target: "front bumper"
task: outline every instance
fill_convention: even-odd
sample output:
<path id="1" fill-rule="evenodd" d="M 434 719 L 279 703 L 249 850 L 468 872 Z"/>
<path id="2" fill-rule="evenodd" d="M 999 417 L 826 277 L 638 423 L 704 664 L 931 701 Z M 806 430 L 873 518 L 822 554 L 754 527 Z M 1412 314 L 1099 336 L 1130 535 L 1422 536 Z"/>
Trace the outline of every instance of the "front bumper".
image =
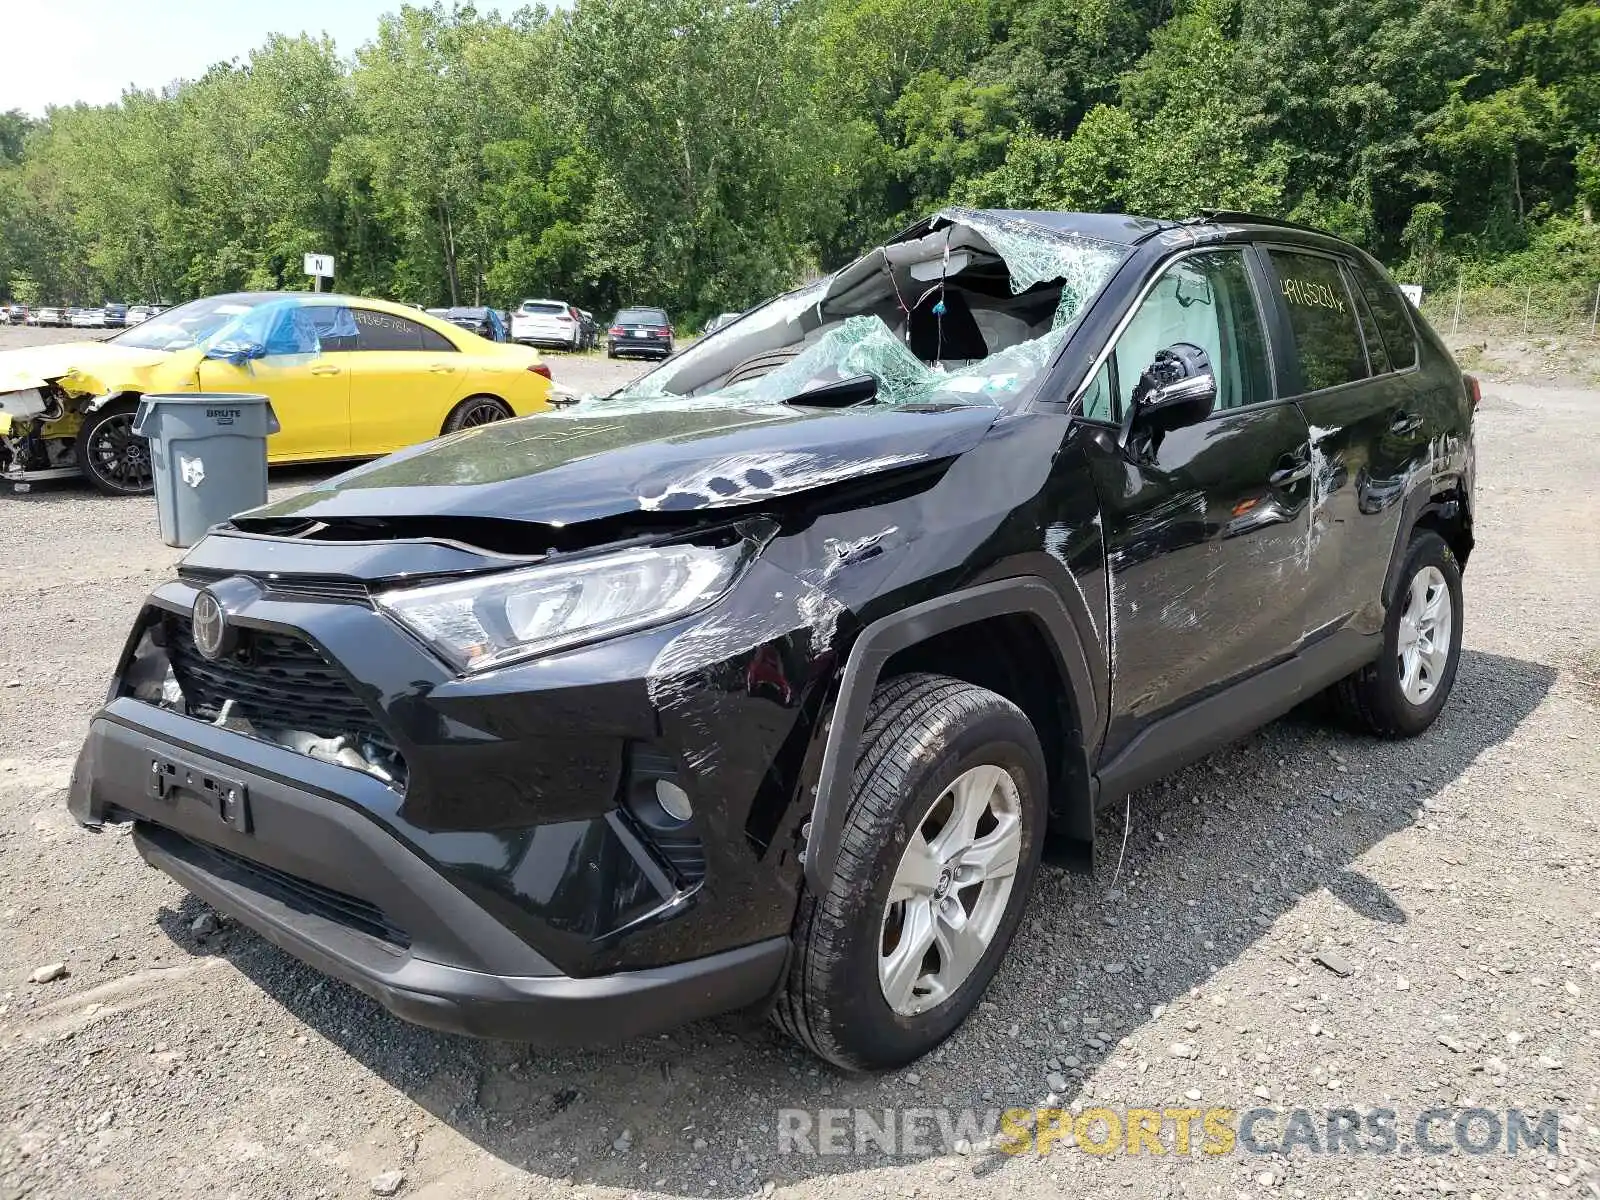
<path id="1" fill-rule="evenodd" d="M 368 581 L 459 573 L 480 561 L 477 552 L 443 542 L 314 543 L 217 533 L 189 552 L 180 575 L 149 595 L 79 760 L 68 804 L 83 824 L 132 821 L 144 855 L 199 894 L 301 957 L 411 1017 L 448 1028 L 530 1037 L 529 1013 L 556 1039 L 593 1040 L 594 1023 L 581 1017 L 570 1031 L 538 1008 L 572 999 L 602 1010 L 640 993 L 645 1012 L 601 1016 L 602 1032 L 619 1035 L 749 1003 L 777 984 L 800 885 L 798 842 L 825 730 L 819 719 L 847 628 L 806 584 L 760 559 L 710 614 L 460 679 L 371 604 Z M 212 662 L 200 660 L 188 622 L 201 585 L 223 598 L 238 642 Z M 388 746 L 392 776 L 317 756 L 288 732 L 306 731 L 361 747 Z M 668 779 L 693 801 L 688 822 L 669 817 L 655 798 Z M 163 700 L 149 689 L 164 670 L 178 694 Z M 246 798 L 242 811 L 223 811 L 228 785 Z M 272 575 L 253 573 L 268 554 Z"/>
<path id="2" fill-rule="evenodd" d="M 369 995 L 403 1019 L 445 1031 L 553 1045 L 590 1044 L 638 1036 L 756 1003 L 774 991 L 786 961 L 788 938 L 780 937 L 664 966 L 573 979 L 563 973 L 351 804 L 331 797 L 324 789 L 349 786 L 348 771 L 270 745 L 257 746 L 249 764 L 217 755 L 236 735 L 123 698 L 113 702 L 95 719 L 73 775 L 68 808 L 81 823 L 133 819 L 135 844 L 143 857 L 217 910 L 235 918 L 299 959 Z"/>

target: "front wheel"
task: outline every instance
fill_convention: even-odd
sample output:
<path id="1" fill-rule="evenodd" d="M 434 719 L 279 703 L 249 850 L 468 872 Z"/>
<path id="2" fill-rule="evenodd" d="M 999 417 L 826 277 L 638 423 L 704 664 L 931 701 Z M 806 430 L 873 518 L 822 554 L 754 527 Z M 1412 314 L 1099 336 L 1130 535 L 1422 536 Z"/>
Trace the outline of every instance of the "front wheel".
<path id="1" fill-rule="evenodd" d="M 1400 573 L 1400 587 L 1386 619 L 1381 657 L 1334 685 L 1330 692 L 1336 708 L 1347 722 L 1364 731 L 1388 738 L 1414 737 L 1430 727 L 1445 704 L 1457 673 L 1462 637 L 1462 600 L 1460 564 L 1444 539 L 1428 530 L 1413 535 Z"/>
<path id="2" fill-rule="evenodd" d="M 797 917 L 794 954 L 772 1017 L 780 1028 L 823 1058 L 849 1069 L 890 1069 L 930 1052 L 960 1025 L 980 999 L 1001 963 L 1021 917 L 1039 858 L 1046 818 L 1046 771 L 1037 735 L 1024 713 L 1000 695 L 948 677 L 920 674 L 895 678 L 877 688 L 869 711 L 833 879 L 825 894 L 803 893 Z"/>
<path id="3" fill-rule="evenodd" d="M 80 469 L 93 486 L 102 494 L 116 496 L 147 494 L 153 490 L 153 473 L 148 441 L 133 432 L 136 405 L 121 403 L 103 408 L 85 418 L 76 441 L 76 457 Z"/>
<path id="4" fill-rule="evenodd" d="M 460 402 L 447 417 L 442 429 L 442 433 L 451 433 L 509 418 L 515 414 L 504 401 L 492 396 L 474 396 Z"/>

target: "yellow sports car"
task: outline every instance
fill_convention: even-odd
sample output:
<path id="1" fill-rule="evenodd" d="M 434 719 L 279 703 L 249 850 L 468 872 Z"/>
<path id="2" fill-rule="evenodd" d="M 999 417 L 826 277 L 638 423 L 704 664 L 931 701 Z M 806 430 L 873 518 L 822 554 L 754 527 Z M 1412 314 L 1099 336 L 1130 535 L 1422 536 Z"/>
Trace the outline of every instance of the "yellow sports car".
<path id="1" fill-rule="evenodd" d="M 330 294 L 269 292 L 222 295 L 182 304 L 104 341 L 67 343 L 0 352 L 0 474 L 11 480 L 34 480 L 81 472 L 103 493 L 134 494 L 152 489 L 148 448 L 131 430 L 138 398 L 146 393 L 187 391 L 260 393 L 269 397 L 282 429 L 267 443 L 271 463 L 373 457 L 459 429 L 549 407 L 550 371 L 532 348 L 489 341 L 448 322 L 396 303 Z"/>

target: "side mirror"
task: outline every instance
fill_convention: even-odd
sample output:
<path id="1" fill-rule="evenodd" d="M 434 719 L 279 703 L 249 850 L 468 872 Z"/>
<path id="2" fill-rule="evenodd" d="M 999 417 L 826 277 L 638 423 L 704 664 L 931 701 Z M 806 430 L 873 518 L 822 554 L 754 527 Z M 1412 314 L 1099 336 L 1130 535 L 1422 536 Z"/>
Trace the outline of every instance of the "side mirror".
<path id="1" fill-rule="evenodd" d="M 1141 376 L 1132 398 L 1131 423 L 1151 425 L 1170 430 L 1198 423 L 1211 415 L 1218 393 L 1217 383 L 1206 353 L 1202 348 L 1186 343 L 1177 343 L 1157 353 L 1152 363 Z"/>
<path id="2" fill-rule="evenodd" d="M 218 343 L 207 349 L 204 356 L 209 359 L 226 361 L 236 366 L 265 355 L 265 347 L 259 342 L 240 340 L 227 340 Z"/>

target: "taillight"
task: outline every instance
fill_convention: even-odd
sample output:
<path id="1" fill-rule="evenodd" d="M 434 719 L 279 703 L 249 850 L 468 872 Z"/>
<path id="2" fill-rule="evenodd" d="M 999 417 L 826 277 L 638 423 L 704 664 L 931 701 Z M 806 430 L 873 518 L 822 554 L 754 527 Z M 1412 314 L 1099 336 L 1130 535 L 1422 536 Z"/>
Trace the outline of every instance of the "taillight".
<path id="1" fill-rule="evenodd" d="M 620 326 L 613 326 L 608 331 L 609 336 L 622 336 L 624 332 L 623 328 Z"/>
<path id="2" fill-rule="evenodd" d="M 659 329 L 660 334 L 665 337 L 671 337 L 673 332 L 671 326 L 664 326 Z"/>
<path id="3" fill-rule="evenodd" d="M 1478 408 L 1481 401 L 1481 383 L 1474 375 L 1467 374 L 1463 376 L 1472 410 L 1475 412 Z"/>
<path id="4" fill-rule="evenodd" d="M 549 380 L 553 379 L 551 371 L 549 366 L 542 362 L 529 365 L 528 371 L 540 375 Z"/>

